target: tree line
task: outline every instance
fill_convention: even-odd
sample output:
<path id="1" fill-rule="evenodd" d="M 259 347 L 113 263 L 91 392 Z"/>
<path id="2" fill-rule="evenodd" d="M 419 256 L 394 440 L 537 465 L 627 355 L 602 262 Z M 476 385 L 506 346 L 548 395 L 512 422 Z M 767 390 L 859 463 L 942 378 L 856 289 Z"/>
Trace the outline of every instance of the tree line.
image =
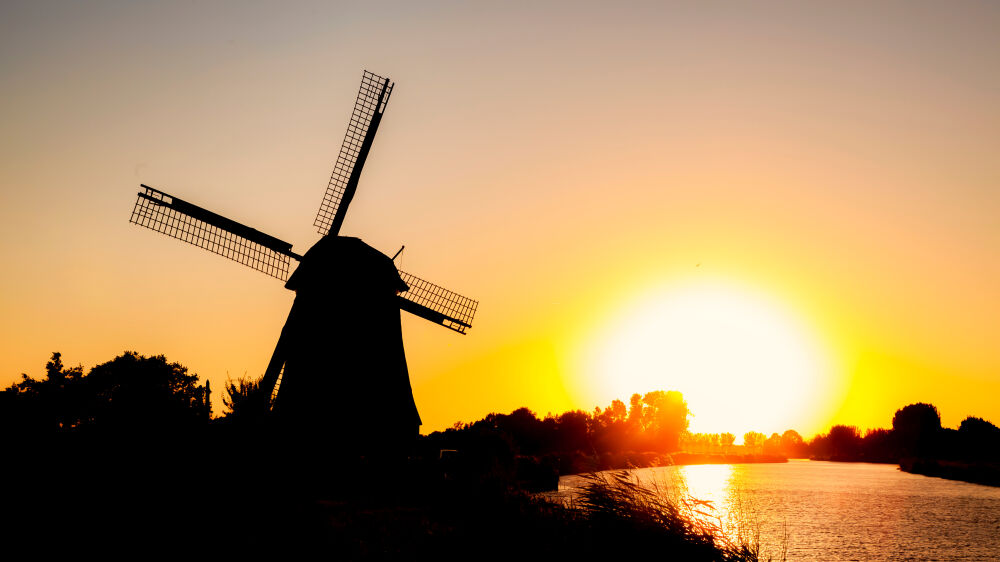
<path id="1" fill-rule="evenodd" d="M 811 457 L 819 459 L 895 463 L 908 458 L 919 458 L 969 462 L 1000 462 L 1000 428 L 982 418 L 970 416 L 965 418 L 956 429 L 943 427 L 939 412 L 935 406 L 925 403 L 914 403 L 899 409 L 894 414 L 891 428 L 870 429 L 862 433 L 856 426 L 840 425 L 833 426 L 828 433 L 819 435 L 810 440 L 807 449 Z"/>
<path id="2" fill-rule="evenodd" d="M 731 433 L 693 433 L 688 430 L 690 412 L 681 392 L 658 390 L 631 396 L 628 404 L 616 399 L 606 408 L 597 407 L 591 412 L 576 410 L 539 417 L 526 407 L 507 414 L 492 413 L 475 422 L 457 423 L 452 428 L 422 437 L 421 449 L 430 452 L 451 449 L 472 449 L 489 444 L 511 456 L 580 455 L 619 457 L 609 464 L 654 462 L 656 456 L 680 452 L 726 455 L 741 454 L 877 462 L 898 462 L 901 458 L 914 457 L 973 461 L 1000 461 L 1000 428 L 978 417 L 966 417 L 956 429 L 942 427 L 937 407 L 924 403 L 910 404 L 896 411 L 890 428 L 871 429 L 864 432 L 853 426 L 837 425 L 807 441 L 795 429 L 768 435 L 753 431 L 744 433 L 742 446 L 734 445 L 737 436 Z M 128 351 L 85 372 L 82 366 L 66 367 L 57 351 L 45 365 L 45 379 L 35 379 L 26 375 L 0 393 L 0 425 L 13 437 L 29 438 L 42 435 L 137 432 L 152 434 L 204 427 L 212 421 L 210 383 L 199 384 L 198 375 L 189 373 L 187 368 L 160 355 L 147 357 Z M 230 426 L 258 426 L 263 421 L 252 399 L 258 387 L 251 378 L 227 382 L 224 391 L 224 416 L 215 420 Z M 646 457 L 626 459 L 622 455 L 641 453 Z"/>
<path id="3" fill-rule="evenodd" d="M 30 438 L 46 435 L 132 433 L 140 431 L 147 434 L 192 429 L 206 425 L 211 418 L 210 384 L 199 385 L 197 376 L 178 363 L 168 362 L 163 355 L 146 357 L 133 352 L 126 352 L 85 372 L 82 366 L 66 367 L 57 351 L 45 365 L 45 378 L 35 379 L 23 373 L 20 381 L 12 384 L 0 393 L 0 424 L 9 435 Z"/>

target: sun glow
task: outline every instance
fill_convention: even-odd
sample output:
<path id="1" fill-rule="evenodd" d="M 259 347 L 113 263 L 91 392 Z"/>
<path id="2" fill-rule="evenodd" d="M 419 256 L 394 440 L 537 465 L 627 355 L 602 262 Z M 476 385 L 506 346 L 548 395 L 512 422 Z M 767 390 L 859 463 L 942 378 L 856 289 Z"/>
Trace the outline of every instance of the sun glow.
<path id="1" fill-rule="evenodd" d="M 829 410 L 833 391 L 830 360 L 811 331 L 780 302 L 745 288 L 721 283 L 699 283 L 662 288 L 635 301 L 596 339 L 588 365 L 591 381 L 601 397 L 627 400 L 631 394 L 663 389 L 682 391 L 692 413 L 691 432 L 733 432 L 740 442 L 744 431 L 781 432 L 789 428 L 808 432 Z"/>

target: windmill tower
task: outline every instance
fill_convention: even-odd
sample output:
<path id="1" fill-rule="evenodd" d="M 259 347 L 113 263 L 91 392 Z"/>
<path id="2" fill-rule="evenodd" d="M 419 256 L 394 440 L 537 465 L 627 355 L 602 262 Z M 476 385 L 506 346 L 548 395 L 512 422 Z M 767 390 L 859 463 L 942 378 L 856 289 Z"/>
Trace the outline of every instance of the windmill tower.
<path id="1" fill-rule="evenodd" d="M 402 446 L 415 437 L 421 423 L 412 395 L 402 342 L 398 310 L 404 310 L 462 334 L 470 327 L 478 302 L 397 269 L 392 259 L 358 239 L 338 235 L 393 88 L 390 80 L 365 71 L 340 153 L 314 223 L 322 237 L 303 256 L 294 252 L 291 244 L 143 184 L 129 221 L 223 256 L 285 282 L 297 295 L 260 384 L 262 405 L 282 427 L 318 436 L 340 435 L 338 447 L 349 450 L 364 450 L 364 444 L 377 442 L 380 447 Z M 363 419 L 362 405 L 375 400 L 380 404 L 380 419 Z M 300 263 L 291 274 L 293 260 Z"/>

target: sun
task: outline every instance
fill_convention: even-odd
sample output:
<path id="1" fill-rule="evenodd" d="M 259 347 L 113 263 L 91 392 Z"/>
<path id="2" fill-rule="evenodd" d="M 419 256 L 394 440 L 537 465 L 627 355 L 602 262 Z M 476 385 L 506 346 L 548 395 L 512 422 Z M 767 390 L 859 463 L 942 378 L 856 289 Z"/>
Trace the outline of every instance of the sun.
<path id="1" fill-rule="evenodd" d="M 658 390 L 679 390 L 684 396 L 692 413 L 691 432 L 732 432 L 739 442 L 744 431 L 781 432 L 790 429 L 812 428 L 820 411 L 826 409 L 830 396 L 831 364 L 818 339 L 803 321 L 779 301 L 763 293 L 731 283 L 697 283 L 661 288 L 638 299 L 595 338 L 587 361 L 590 381 L 603 398 L 627 400 L 632 394 Z"/>

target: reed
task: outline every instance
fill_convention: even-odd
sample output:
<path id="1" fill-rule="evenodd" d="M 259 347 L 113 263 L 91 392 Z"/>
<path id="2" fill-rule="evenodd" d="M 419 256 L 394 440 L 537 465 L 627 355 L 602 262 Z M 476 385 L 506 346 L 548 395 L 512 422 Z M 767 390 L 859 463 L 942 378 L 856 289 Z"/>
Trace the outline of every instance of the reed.
<path id="1" fill-rule="evenodd" d="M 567 508 L 577 510 L 586 524 L 588 534 L 594 538 L 603 537 L 620 545 L 628 545 L 628 549 L 663 553 L 668 559 L 731 562 L 756 562 L 762 559 L 759 531 L 746 525 L 739 525 L 734 534 L 726 533 L 710 502 L 700 500 L 678 492 L 676 487 L 661 486 L 656 483 L 642 484 L 629 470 L 584 474 L 585 483 L 580 493 L 567 504 Z"/>

